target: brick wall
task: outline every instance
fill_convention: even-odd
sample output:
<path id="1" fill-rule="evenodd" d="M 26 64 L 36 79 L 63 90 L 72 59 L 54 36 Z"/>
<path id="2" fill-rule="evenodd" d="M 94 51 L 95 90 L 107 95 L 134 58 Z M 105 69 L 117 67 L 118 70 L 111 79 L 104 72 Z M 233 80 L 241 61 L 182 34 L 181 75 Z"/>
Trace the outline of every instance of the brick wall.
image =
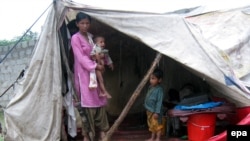
<path id="1" fill-rule="evenodd" d="M 2 95 L 5 90 L 16 80 L 20 73 L 28 64 L 31 58 L 31 55 L 36 42 L 36 40 L 31 40 L 33 41 L 28 41 L 19 43 L 15 48 L 1 64 L 0 62 L 0 95 Z M 13 91 L 13 87 L 6 92 L 1 98 L 0 96 L 0 105 L 2 106 L 6 106 L 11 98 L 12 98 L 14 90 Z M 13 46 L 13 45 L 9 46 L 0 46 L 0 58 L 2 59 Z"/>

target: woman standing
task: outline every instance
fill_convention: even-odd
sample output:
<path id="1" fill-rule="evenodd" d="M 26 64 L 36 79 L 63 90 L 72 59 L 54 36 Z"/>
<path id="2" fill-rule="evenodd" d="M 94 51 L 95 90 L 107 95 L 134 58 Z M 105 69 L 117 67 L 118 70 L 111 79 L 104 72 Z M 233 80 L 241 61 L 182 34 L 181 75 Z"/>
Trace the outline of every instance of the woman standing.
<path id="1" fill-rule="evenodd" d="M 94 43 L 93 45 L 92 35 L 88 31 L 90 27 L 91 21 L 91 17 L 85 13 L 79 12 L 76 16 L 76 24 L 79 29 L 79 31 L 72 36 L 71 43 L 73 51 L 74 57 L 74 76 L 75 88 L 78 95 L 81 99 L 81 106 L 83 109 L 84 113 L 86 113 L 88 128 L 84 125 L 82 129 L 84 131 L 82 132 L 84 137 L 83 141 L 93 140 L 95 133 L 95 127 L 99 128 L 100 134 L 100 140 L 105 136 L 105 132 L 109 129 L 109 125 L 105 109 L 107 102 L 107 97 L 99 97 L 100 90 L 98 86 L 96 89 L 89 89 L 90 76 L 90 72 L 95 70 L 95 69 L 103 71 L 104 67 L 101 65 L 96 64 L 96 62 L 91 59 L 90 54 L 92 50 Z M 93 137 L 87 137 L 92 134 Z M 83 125 L 85 124 L 87 123 L 83 123 Z"/>

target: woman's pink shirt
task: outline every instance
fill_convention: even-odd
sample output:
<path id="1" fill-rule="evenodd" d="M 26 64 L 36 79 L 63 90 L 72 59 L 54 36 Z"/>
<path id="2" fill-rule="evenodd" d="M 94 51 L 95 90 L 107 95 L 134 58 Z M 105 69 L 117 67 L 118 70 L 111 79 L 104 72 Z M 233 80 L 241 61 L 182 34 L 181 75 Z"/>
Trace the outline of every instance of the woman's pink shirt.
<path id="1" fill-rule="evenodd" d="M 92 35 L 88 32 L 88 37 L 89 41 L 87 40 L 78 32 L 79 33 L 74 34 L 71 39 L 71 43 L 74 54 L 74 76 L 75 88 L 77 93 L 81 98 L 81 106 L 84 107 L 101 107 L 106 105 L 107 103 L 107 98 L 103 97 L 99 97 L 99 87 L 96 89 L 89 89 L 90 75 L 90 71 L 96 70 L 95 69 L 97 64 L 90 58 L 90 53 L 93 47 Z"/>

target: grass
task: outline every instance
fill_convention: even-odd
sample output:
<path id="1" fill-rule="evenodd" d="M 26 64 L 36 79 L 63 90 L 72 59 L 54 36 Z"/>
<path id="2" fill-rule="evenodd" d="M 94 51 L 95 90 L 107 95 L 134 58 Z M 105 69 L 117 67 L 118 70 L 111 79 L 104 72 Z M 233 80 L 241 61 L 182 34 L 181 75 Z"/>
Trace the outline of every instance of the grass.
<path id="1" fill-rule="evenodd" d="M 4 130 L 5 126 L 4 117 L 4 113 L 2 109 L 0 109 L 0 122 L 2 126 L 2 132 Z M 3 134 L 0 134 L 0 141 L 4 141 Z"/>

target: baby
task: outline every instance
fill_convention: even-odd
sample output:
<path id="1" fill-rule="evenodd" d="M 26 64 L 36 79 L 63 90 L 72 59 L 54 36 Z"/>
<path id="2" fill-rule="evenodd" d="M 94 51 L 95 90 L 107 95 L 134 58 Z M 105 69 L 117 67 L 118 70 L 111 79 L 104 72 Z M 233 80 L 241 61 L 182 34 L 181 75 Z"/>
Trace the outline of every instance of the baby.
<path id="1" fill-rule="evenodd" d="M 94 46 L 92 51 L 91 54 L 92 59 L 93 59 L 100 65 L 104 65 L 102 66 L 108 65 L 111 69 L 112 71 L 114 68 L 113 63 L 108 53 L 108 51 L 109 50 L 105 49 L 105 41 L 104 37 L 100 36 L 95 36 L 94 39 L 95 46 Z M 112 98 L 110 94 L 107 91 L 104 85 L 103 77 L 102 74 L 104 73 L 98 70 L 95 70 L 95 72 L 91 72 L 90 75 L 90 83 L 89 87 L 92 88 L 96 88 L 97 86 L 96 77 L 98 82 L 98 83 L 100 86 L 100 91 L 101 89 L 100 96 L 106 96 L 108 98 Z"/>

